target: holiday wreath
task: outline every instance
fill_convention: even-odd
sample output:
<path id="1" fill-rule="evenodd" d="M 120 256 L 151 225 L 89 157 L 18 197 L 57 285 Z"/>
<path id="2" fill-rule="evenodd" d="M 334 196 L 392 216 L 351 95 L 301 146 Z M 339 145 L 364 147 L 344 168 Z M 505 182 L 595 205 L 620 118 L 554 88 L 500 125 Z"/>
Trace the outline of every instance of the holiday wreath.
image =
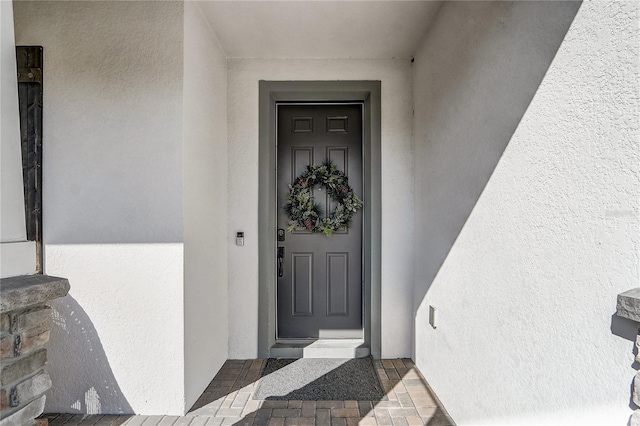
<path id="1" fill-rule="evenodd" d="M 287 201 L 284 208 L 290 219 L 288 228 L 290 232 L 297 228 L 303 228 L 313 232 L 322 232 L 329 236 L 342 227 L 349 227 L 352 218 L 358 209 L 362 207 L 362 201 L 354 194 L 353 189 L 349 186 L 347 176 L 342 172 L 330 161 L 326 160 L 322 165 L 309 165 L 306 170 L 289 185 L 289 192 L 286 196 Z M 315 203 L 313 197 L 313 189 L 316 184 L 324 185 L 332 199 L 338 203 L 332 214 L 325 218 L 320 218 L 321 206 Z"/>

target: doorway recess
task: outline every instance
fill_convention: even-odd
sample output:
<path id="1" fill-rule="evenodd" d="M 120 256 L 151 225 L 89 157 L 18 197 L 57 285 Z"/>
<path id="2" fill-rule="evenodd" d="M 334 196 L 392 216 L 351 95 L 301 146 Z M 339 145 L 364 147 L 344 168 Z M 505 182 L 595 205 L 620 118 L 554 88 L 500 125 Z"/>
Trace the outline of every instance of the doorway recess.
<path id="1" fill-rule="evenodd" d="M 380 175 L 381 153 L 380 114 L 380 81 L 259 81 L 259 212 L 259 304 L 258 345 L 259 357 L 264 358 L 276 355 L 276 270 L 277 265 L 276 206 L 276 112 L 278 103 L 287 102 L 325 103 L 330 102 L 357 102 L 363 104 L 363 166 L 364 192 L 362 257 L 363 269 L 363 305 L 364 347 L 376 358 L 380 358 L 381 350 L 381 274 L 381 182 Z"/>

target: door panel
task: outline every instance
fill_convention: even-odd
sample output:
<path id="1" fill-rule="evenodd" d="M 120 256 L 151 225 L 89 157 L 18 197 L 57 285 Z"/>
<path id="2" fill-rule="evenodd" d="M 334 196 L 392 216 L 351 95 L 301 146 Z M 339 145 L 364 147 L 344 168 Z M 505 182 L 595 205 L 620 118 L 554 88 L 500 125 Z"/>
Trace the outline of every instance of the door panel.
<path id="1" fill-rule="evenodd" d="M 328 293 L 327 312 L 327 316 L 348 316 L 348 300 L 349 290 L 348 285 L 349 281 L 348 272 L 348 253 L 327 253 L 327 289 Z"/>
<path id="2" fill-rule="evenodd" d="M 313 316 L 313 293 L 312 284 L 313 280 L 312 276 L 313 272 L 313 253 L 292 253 L 292 264 L 293 266 L 291 275 L 292 279 L 292 316 Z"/>
<path id="3" fill-rule="evenodd" d="M 344 228 L 333 233 L 331 237 L 302 229 L 286 232 L 284 241 L 277 245 L 285 250 L 282 260 L 282 276 L 278 277 L 277 302 L 278 338 L 358 338 L 363 336 L 362 309 L 362 209 L 354 215 L 350 229 Z M 278 228 L 287 229 L 289 220 L 284 210 L 289 184 L 311 164 L 319 164 L 329 158 L 349 179 L 349 184 L 361 200 L 363 193 L 362 170 L 362 106 L 358 104 L 352 105 L 287 105 L 279 104 L 278 109 L 277 138 L 278 142 L 277 153 L 278 166 L 277 175 Z M 330 198 L 322 186 L 316 185 L 313 191 L 314 199 L 326 216 L 331 214 L 337 203 Z"/>

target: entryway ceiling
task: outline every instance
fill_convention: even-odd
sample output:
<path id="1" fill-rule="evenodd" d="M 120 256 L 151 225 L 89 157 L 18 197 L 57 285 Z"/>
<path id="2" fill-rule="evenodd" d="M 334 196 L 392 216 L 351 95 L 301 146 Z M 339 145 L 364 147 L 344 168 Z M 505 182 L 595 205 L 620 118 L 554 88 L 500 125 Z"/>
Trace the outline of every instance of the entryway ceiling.
<path id="1" fill-rule="evenodd" d="M 200 5 L 228 57 L 261 58 L 408 58 L 413 55 L 423 39 L 440 5 L 440 1 L 366 1 L 202 1 Z"/>

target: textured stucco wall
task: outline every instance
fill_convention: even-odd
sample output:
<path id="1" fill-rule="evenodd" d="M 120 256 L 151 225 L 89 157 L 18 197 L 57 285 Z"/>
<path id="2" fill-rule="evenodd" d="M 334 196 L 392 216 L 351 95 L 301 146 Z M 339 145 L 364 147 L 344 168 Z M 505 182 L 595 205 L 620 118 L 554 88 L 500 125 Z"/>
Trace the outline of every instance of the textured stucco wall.
<path id="1" fill-rule="evenodd" d="M 198 4 L 194 2 L 184 2 L 184 101 L 183 105 L 184 141 L 184 206 L 185 332 L 185 408 L 189 409 L 203 391 L 227 358 L 228 341 L 227 304 L 227 69 L 225 54 L 203 16 Z"/>
<path id="2" fill-rule="evenodd" d="M 35 246 L 33 242 L 26 242 L 25 213 L 24 206 L 20 126 L 19 119 L 14 30 L 12 1 L 0 2 L 0 130 L 0 186 L 0 277 L 5 277 L 35 273 Z"/>
<path id="3" fill-rule="evenodd" d="M 413 158 L 411 118 L 411 85 L 410 62 L 406 60 L 328 59 L 294 60 L 228 59 L 229 201 L 228 218 L 229 263 L 229 358 L 251 358 L 257 356 L 258 329 L 258 115 L 258 80 L 380 80 L 382 93 L 382 282 L 382 355 L 386 357 L 410 356 L 412 340 L 412 321 L 411 317 L 413 274 Z M 245 245 L 240 247 L 233 245 L 235 231 L 245 231 Z"/>
<path id="4" fill-rule="evenodd" d="M 637 2 L 586 2 L 582 4 L 550 2 L 445 2 L 415 59 L 414 84 L 416 175 L 416 222 L 415 360 L 457 424 L 625 424 L 629 418 L 635 324 L 615 317 L 616 294 L 638 285 L 640 237 L 639 199 L 640 153 L 638 137 L 639 42 Z M 428 307 L 431 303 L 439 309 L 437 329 L 428 326 Z"/>
<path id="5" fill-rule="evenodd" d="M 1 71 L 0 75 L 1 93 L 0 105 L 1 117 L 1 136 L 0 157 L 2 161 L 1 176 L 1 217 L 0 242 L 24 241 L 26 238 L 21 160 L 21 150 L 18 103 L 18 92 L 17 88 L 15 47 L 13 23 L 13 7 L 11 2 L 2 2 L 0 6 L 1 32 L 0 36 Z"/>
<path id="6" fill-rule="evenodd" d="M 145 414 L 181 414 L 184 408 L 183 225 L 183 148 L 182 144 L 183 56 L 183 3 L 169 2 L 69 2 L 15 2 L 16 43 L 44 46 L 44 98 L 43 205 L 45 273 L 69 278 L 71 288 L 70 295 L 53 303 L 58 315 L 50 346 L 49 370 L 55 384 L 47 398 L 47 410 L 63 412 L 135 412 Z"/>

